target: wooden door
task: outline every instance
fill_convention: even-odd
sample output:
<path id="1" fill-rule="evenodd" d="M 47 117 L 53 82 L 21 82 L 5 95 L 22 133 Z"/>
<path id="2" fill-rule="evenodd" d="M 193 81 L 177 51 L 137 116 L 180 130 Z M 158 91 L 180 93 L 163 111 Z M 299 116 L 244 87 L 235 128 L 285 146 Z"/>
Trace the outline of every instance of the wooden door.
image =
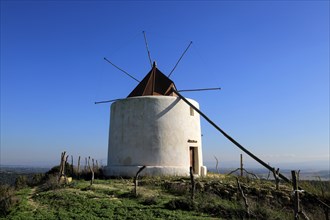
<path id="1" fill-rule="evenodd" d="M 190 147 L 190 167 L 194 168 L 193 169 L 194 174 L 195 172 L 195 158 L 194 151 L 194 147 Z"/>

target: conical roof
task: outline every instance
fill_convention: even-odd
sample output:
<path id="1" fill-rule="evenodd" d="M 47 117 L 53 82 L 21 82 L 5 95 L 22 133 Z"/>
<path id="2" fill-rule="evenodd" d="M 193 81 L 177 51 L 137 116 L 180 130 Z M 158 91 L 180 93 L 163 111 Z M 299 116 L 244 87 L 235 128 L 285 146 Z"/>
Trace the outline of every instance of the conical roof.
<path id="1" fill-rule="evenodd" d="M 175 96 L 174 92 L 173 94 L 173 89 L 176 89 L 174 82 L 171 80 L 158 69 L 156 68 L 155 61 L 151 70 L 144 78 L 134 89 L 128 96 L 129 97 L 142 96 Z"/>

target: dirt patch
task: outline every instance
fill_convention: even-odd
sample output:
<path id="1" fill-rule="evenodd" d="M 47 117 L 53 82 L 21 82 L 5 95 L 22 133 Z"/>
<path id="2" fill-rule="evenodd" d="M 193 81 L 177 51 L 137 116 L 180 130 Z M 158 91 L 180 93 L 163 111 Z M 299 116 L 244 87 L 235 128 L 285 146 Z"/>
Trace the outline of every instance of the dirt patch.
<path id="1" fill-rule="evenodd" d="M 32 207 L 33 207 L 33 211 L 35 211 L 39 206 L 39 204 L 35 201 L 33 200 L 33 196 L 35 196 L 36 195 L 37 187 L 33 187 L 27 197 L 28 204 Z"/>

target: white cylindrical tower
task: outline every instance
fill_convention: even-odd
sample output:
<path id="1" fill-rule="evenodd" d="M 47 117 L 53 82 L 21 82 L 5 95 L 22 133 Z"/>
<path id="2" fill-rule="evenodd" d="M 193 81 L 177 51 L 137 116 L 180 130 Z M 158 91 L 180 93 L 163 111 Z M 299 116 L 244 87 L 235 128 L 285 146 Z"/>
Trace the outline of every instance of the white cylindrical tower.
<path id="1" fill-rule="evenodd" d="M 189 169 L 191 165 L 195 174 L 202 175 L 206 175 L 206 169 L 203 165 L 202 156 L 202 151 L 200 117 L 192 108 L 179 98 L 174 96 L 138 96 L 128 98 L 114 102 L 111 106 L 110 124 L 108 154 L 108 164 L 104 171 L 105 175 L 110 176 L 134 176 L 141 166 L 148 166 L 140 175 L 189 175 Z M 198 108 L 199 106 L 196 101 L 189 99 L 192 104 Z"/>

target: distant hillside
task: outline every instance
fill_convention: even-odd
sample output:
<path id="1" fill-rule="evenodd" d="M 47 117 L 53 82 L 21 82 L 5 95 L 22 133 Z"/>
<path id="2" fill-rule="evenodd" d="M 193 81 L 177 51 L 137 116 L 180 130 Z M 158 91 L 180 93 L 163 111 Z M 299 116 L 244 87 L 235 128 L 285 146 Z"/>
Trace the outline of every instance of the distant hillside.
<path id="1" fill-rule="evenodd" d="M 320 177 L 322 181 L 329 181 L 330 179 L 330 170 L 301 170 L 300 173 L 299 178 L 302 180 L 319 180 Z M 266 169 L 258 168 L 260 169 L 252 169 L 246 168 L 247 171 L 256 175 L 260 178 L 265 179 L 273 179 L 273 175 L 271 172 L 269 175 L 269 171 Z M 238 168 L 223 168 L 218 171 L 223 174 L 227 174 L 233 171 Z M 289 178 L 290 178 L 291 174 L 291 170 L 280 170 L 281 173 Z M 215 173 L 219 172 L 214 168 L 208 168 L 209 172 L 213 172 Z M 234 173 L 239 174 L 240 170 Z M 244 175 L 246 175 L 246 172 L 244 172 Z"/>
<path id="2" fill-rule="evenodd" d="M 30 177 L 34 174 L 39 173 L 44 173 L 51 169 L 47 167 L 37 167 L 15 166 L 0 166 L 0 184 L 6 184 L 13 185 L 18 175 L 24 175 Z M 322 181 L 330 181 L 330 170 L 311 171 L 305 170 L 301 170 L 300 175 L 300 180 L 319 180 L 320 177 Z M 273 179 L 273 175 L 268 173 L 270 172 L 265 169 L 253 169 L 245 168 L 249 172 L 255 174 L 260 178 L 265 179 L 269 178 L 271 180 Z M 227 174 L 236 169 L 237 168 L 223 168 L 219 170 L 221 174 Z M 281 170 L 281 173 L 285 175 L 290 178 L 290 170 Z M 209 172 L 217 173 L 217 170 L 214 168 L 209 168 Z M 239 175 L 239 171 L 233 174 Z M 246 173 L 243 174 L 246 175 Z"/>
<path id="3" fill-rule="evenodd" d="M 21 175 L 28 176 L 26 177 L 30 177 L 34 174 L 39 173 L 44 173 L 48 171 L 50 169 L 48 168 L 33 167 L 15 166 L 1 166 L 0 169 L 0 185 L 3 184 L 7 184 L 12 185 L 14 184 L 17 177 Z"/>

